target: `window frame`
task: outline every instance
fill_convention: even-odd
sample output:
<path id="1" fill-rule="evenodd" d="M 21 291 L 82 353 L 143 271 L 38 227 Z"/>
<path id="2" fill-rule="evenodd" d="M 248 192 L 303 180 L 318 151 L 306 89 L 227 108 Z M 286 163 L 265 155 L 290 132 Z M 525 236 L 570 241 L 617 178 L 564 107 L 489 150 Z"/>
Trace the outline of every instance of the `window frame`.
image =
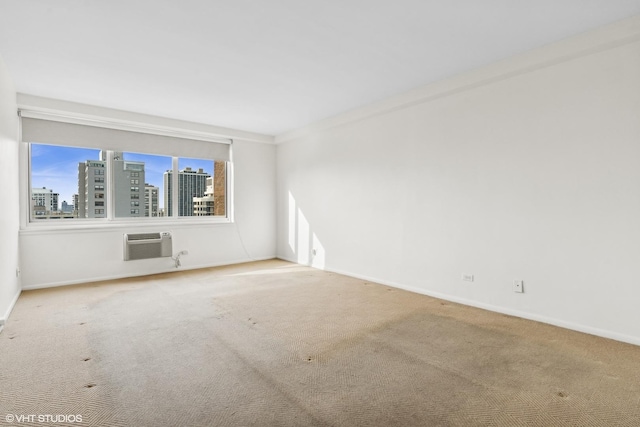
<path id="1" fill-rule="evenodd" d="M 20 191 L 22 202 L 21 229 L 45 229 L 49 230 L 62 229 L 82 229 L 87 228 L 94 229 L 138 225 L 144 226 L 153 225 L 200 225 L 233 223 L 233 163 L 231 158 L 225 162 L 225 216 L 177 216 L 178 187 L 178 156 L 166 156 L 172 159 L 172 199 L 175 205 L 172 210 L 174 216 L 152 217 L 115 217 L 114 195 L 113 158 L 114 150 L 106 150 L 107 156 L 105 172 L 99 176 L 105 177 L 103 185 L 104 200 L 106 206 L 97 208 L 104 210 L 105 218 L 63 218 L 52 220 L 32 217 L 31 208 L 32 171 L 31 164 L 31 145 L 40 143 L 20 142 L 21 187 Z M 44 145 L 67 147 L 63 145 L 41 143 Z M 214 162 L 219 160 L 213 159 L 201 159 Z M 147 152 L 138 154 L 159 155 Z M 129 152 L 138 153 L 135 148 Z M 97 185 L 92 182 L 87 185 Z M 90 209 L 97 209 L 94 205 Z"/>
<path id="2" fill-rule="evenodd" d="M 25 95 L 18 98 L 17 113 L 21 120 L 18 129 L 19 153 L 20 232 L 55 232 L 59 230 L 67 232 L 115 229 L 129 230 L 133 227 L 150 228 L 180 226 L 197 227 L 235 222 L 235 186 L 233 137 L 228 133 L 228 129 L 218 128 L 210 125 L 110 109 L 102 107 L 81 105 L 64 101 L 42 99 Z M 225 162 L 225 216 L 147 217 L 135 217 L 115 218 L 112 211 L 103 218 L 81 218 L 34 222 L 31 218 L 31 142 L 24 138 L 48 145 L 71 146 L 94 149 L 112 148 L 119 151 L 140 152 L 151 155 L 170 155 L 176 165 L 179 157 L 202 158 Z M 82 138 L 90 144 L 78 144 L 78 134 L 72 137 L 76 142 L 65 143 L 66 139 L 50 140 L 47 135 L 41 140 L 37 137 L 25 137 L 25 132 L 33 132 L 33 127 L 24 129 L 24 119 L 57 122 L 64 124 L 85 126 L 110 131 L 123 131 L 125 136 L 132 133 L 146 137 L 125 138 L 121 148 L 102 146 L 99 131 L 97 139 L 86 136 Z M 167 153 L 167 138 L 193 141 L 196 145 L 185 145 L 185 150 L 176 149 L 180 144 L 170 143 L 172 153 Z M 241 137 L 255 142 L 272 143 L 272 138 L 250 133 Z M 111 201 L 112 183 L 105 188 L 105 200 Z M 149 138 L 159 137 L 158 144 L 149 145 Z M 107 210 L 114 209 L 114 203 L 108 203 Z M 59 129 L 54 129 L 54 135 L 59 136 Z M 179 175 L 175 168 L 174 179 Z M 208 143 L 216 144 L 208 148 Z M 111 168 L 113 162 L 107 162 Z M 101 138 L 104 142 L 104 131 Z M 103 171 L 100 175 L 109 174 Z M 174 197 L 175 203 L 179 197 Z"/>

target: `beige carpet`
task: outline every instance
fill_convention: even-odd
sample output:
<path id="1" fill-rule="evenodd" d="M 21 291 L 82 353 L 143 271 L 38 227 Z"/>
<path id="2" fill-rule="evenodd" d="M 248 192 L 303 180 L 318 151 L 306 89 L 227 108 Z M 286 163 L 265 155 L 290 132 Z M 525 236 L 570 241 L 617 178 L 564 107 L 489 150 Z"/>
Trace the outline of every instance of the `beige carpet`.
<path id="1" fill-rule="evenodd" d="M 559 426 L 640 426 L 640 347 L 625 344 L 447 302 L 347 277 L 276 260 L 36 291 L 23 292 L 0 338 L 0 425 L 181 426 L 444 426 L 448 425 Z M 38 422 L 38 415 L 80 415 L 83 422 L 54 424 Z M 7 416 L 33 416 L 30 422 L 6 423 Z"/>

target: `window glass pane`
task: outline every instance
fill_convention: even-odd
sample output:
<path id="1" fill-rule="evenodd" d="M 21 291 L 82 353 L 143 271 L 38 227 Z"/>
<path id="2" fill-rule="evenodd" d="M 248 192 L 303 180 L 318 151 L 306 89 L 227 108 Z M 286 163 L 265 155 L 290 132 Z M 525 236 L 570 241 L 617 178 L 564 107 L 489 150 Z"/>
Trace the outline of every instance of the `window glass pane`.
<path id="1" fill-rule="evenodd" d="M 126 152 L 113 152 L 113 163 L 108 165 L 107 151 L 102 150 L 30 143 L 30 217 L 32 221 L 74 218 L 107 218 L 110 212 L 109 204 L 113 203 L 112 208 L 116 218 L 131 217 L 191 216 L 217 216 L 226 217 L 226 162 L 200 158 L 178 158 L 176 200 L 177 212 L 173 212 L 173 157 Z M 107 168 L 112 175 L 107 177 Z M 112 198 L 107 200 L 109 191 Z"/>
<path id="2" fill-rule="evenodd" d="M 114 152 L 113 173 L 115 212 L 115 217 L 154 217 L 165 216 L 163 206 L 163 176 L 166 171 L 172 169 L 172 157 L 126 152 Z"/>
<path id="3" fill-rule="evenodd" d="M 31 143 L 31 166 L 30 177 L 31 193 L 30 216 L 32 220 L 106 217 L 103 212 L 97 215 L 94 209 L 94 199 L 86 197 L 95 184 L 94 177 L 99 175 L 93 173 L 99 170 L 101 178 L 105 176 L 106 164 L 100 157 L 100 150 Z"/>
<path id="4" fill-rule="evenodd" d="M 178 216 L 212 216 L 217 215 L 226 216 L 225 197 L 226 183 L 225 172 L 226 166 L 225 162 L 204 159 L 178 158 Z M 165 199 L 168 203 L 166 208 L 170 209 L 170 200 Z"/>

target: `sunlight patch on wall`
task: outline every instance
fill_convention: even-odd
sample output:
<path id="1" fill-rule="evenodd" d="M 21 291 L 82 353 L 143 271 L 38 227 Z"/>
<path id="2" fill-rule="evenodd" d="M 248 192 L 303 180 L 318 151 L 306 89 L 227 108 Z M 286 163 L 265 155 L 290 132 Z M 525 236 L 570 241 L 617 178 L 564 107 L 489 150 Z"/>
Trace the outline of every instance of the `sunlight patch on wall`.
<path id="1" fill-rule="evenodd" d="M 292 194 L 289 191 L 288 198 L 288 241 L 291 251 L 295 254 L 297 253 L 296 242 L 296 204 Z"/>
<path id="2" fill-rule="evenodd" d="M 290 260 L 294 261 L 300 264 L 307 265 L 322 269 L 325 267 L 326 256 L 324 247 L 307 219 L 302 211 L 297 205 L 296 201 L 291 192 L 288 192 L 288 213 L 287 222 L 288 234 L 287 239 L 291 254 Z"/>
<path id="3" fill-rule="evenodd" d="M 310 238 L 310 227 L 308 221 L 302 212 L 298 207 L 297 214 L 297 249 L 298 247 L 297 259 L 298 263 L 303 264 L 308 264 L 310 260 L 311 239 Z"/>

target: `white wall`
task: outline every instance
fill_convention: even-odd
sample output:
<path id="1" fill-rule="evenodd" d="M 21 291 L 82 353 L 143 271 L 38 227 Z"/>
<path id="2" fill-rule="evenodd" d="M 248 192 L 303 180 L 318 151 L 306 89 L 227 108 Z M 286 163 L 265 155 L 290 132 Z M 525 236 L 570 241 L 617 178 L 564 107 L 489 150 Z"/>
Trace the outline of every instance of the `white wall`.
<path id="1" fill-rule="evenodd" d="M 457 301 L 638 344 L 640 335 L 640 147 L 640 19 L 636 18 L 394 98 L 278 137 L 278 253 L 280 257 Z M 525 280 L 525 294 L 515 294 L 512 289 L 514 279 Z M 463 273 L 476 276 L 472 283 L 460 280 Z"/>
<path id="2" fill-rule="evenodd" d="M 20 231 L 20 251 L 23 274 L 22 279 L 23 289 L 61 285 L 112 278 L 141 275 L 175 270 L 173 260 L 167 258 L 123 262 L 123 234 L 143 231 L 171 231 L 173 235 L 174 254 L 181 250 L 189 250 L 189 255 L 181 257 L 182 269 L 187 269 L 228 264 L 275 257 L 276 238 L 275 227 L 276 222 L 275 181 L 275 145 L 238 138 L 234 140 L 233 148 L 234 168 L 234 200 L 235 222 L 224 224 L 194 225 L 176 224 L 175 220 L 166 225 L 153 224 L 149 225 L 122 226 L 85 229 L 44 230 L 26 226 Z M 19 101 L 52 106 L 73 104 L 19 95 Z M 176 125 L 177 121 L 154 118 L 155 125 Z M 193 124 L 195 130 L 207 130 L 206 126 Z M 91 107 L 92 114 L 100 114 L 100 108 Z M 120 118 L 137 117 L 133 113 Z M 256 140 L 267 140 L 258 134 Z M 246 138 L 248 132 L 240 133 Z"/>
<path id="3" fill-rule="evenodd" d="M 13 85 L 12 80 L 4 63 L 0 57 L 0 181 L 2 185 L 2 207 L 0 211 L 0 328 L 1 328 L 9 314 L 20 292 L 20 282 L 16 274 L 16 269 L 19 265 L 18 253 L 19 203 L 18 182 L 19 178 L 18 167 L 18 120 L 16 112 L 16 92 Z"/>

